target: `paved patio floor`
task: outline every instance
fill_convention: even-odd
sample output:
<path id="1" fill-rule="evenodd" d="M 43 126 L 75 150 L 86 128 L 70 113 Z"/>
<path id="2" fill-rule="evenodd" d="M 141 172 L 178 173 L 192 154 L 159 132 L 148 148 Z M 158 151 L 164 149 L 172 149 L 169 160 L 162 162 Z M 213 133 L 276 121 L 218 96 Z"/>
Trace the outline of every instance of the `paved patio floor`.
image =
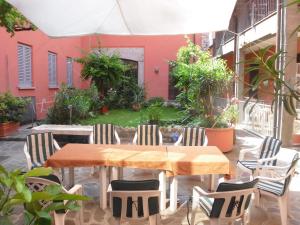
<path id="1" fill-rule="evenodd" d="M 99 186 L 97 182 L 97 177 L 90 176 L 90 168 L 79 168 L 75 170 L 76 177 L 75 178 L 76 183 L 80 183 L 83 185 L 85 194 L 92 197 L 93 199 L 84 203 L 84 224 L 89 225 L 108 225 L 113 224 L 111 213 L 109 209 L 105 210 L 101 210 L 99 206 L 99 194 L 98 192 Z M 26 162 L 23 151 L 24 142 L 21 141 L 23 136 L 29 132 L 25 128 L 23 132 L 21 129 L 21 134 L 15 134 L 18 138 L 13 141 L 0 141 L 0 164 L 9 169 L 21 168 L 25 170 L 26 168 Z M 277 225 L 281 224 L 279 210 L 276 200 L 264 198 L 263 201 L 263 207 L 258 207 L 252 206 L 251 210 L 250 223 L 252 225 Z M 300 184 L 300 176 L 295 174 L 290 187 L 290 205 L 289 210 L 290 215 L 289 222 L 290 225 L 300 225 Z M 251 135 L 243 131 L 239 130 L 237 134 L 236 144 L 232 152 L 225 154 L 234 164 L 237 159 L 241 148 L 254 146 L 258 143 L 259 138 Z M 186 199 L 190 196 L 193 185 L 207 186 L 206 178 L 200 185 L 199 177 L 196 176 L 192 177 L 179 177 L 179 195 L 180 203 L 184 203 Z M 188 224 L 186 217 L 187 213 L 187 204 L 183 204 L 175 214 L 164 213 L 167 215 L 162 216 L 162 224 L 167 225 Z M 153 177 L 151 172 L 138 170 L 126 169 L 124 175 L 125 179 L 140 179 Z M 197 214 L 196 219 L 198 225 L 209 224 L 209 220 L 200 209 Z M 76 225 L 76 212 L 72 212 L 67 215 L 66 221 L 66 225 Z M 15 224 L 23 224 L 22 209 L 20 209 L 15 212 Z M 147 222 L 143 223 L 140 222 L 136 224 L 148 224 Z"/>

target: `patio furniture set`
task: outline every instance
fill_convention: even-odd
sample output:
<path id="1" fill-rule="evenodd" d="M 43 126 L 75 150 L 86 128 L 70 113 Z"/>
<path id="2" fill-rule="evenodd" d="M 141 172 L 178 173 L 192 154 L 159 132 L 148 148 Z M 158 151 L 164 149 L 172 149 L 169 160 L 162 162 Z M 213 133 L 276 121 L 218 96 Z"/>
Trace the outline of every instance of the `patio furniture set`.
<path id="1" fill-rule="evenodd" d="M 278 154 L 281 144 L 280 140 L 270 137 L 266 137 L 261 146 L 251 149 L 241 151 L 237 167 L 243 172 L 251 172 L 248 181 L 242 180 L 220 182 L 215 191 L 214 175 L 230 174 L 230 163 L 226 156 L 215 146 L 206 146 L 207 140 L 204 128 L 184 128 L 183 132 L 174 146 L 162 145 L 162 134 L 156 125 L 140 125 L 137 129 L 133 141 L 133 145 L 120 144 L 120 139 L 113 125 L 109 124 L 98 124 L 85 130 L 84 134 L 89 136 L 89 144 L 67 144 L 61 150 L 50 131 L 57 131 L 54 125 L 45 132 L 28 135 L 24 148 L 29 170 L 38 166 L 50 166 L 56 169 L 69 168 L 69 186 L 73 187 L 67 192 L 81 191 L 82 187 L 74 184 L 74 167 L 89 167 L 94 168 L 99 167 L 100 199 L 100 207 L 106 210 L 108 201 L 117 225 L 123 220 L 130 220 L 149 219 L 150 225 L 160 224 L 160 213 L 166 209 L 167 178 L 170 177 L 170 193 L 169 212 L 175 212 L 177 208 L 177 200 L 178 176 L 205 175 L 210 175 L 209 190 L 213 192 L 208 193 L 198 186 L 194 186 L 192 195 L 188 199 L 192 201 L 192 211 L 191 224 L 195 224 L 195 214 L 198 207 L 202 208 L 209 218 L 212 225 L 222 221 L 234 223 L 238 218 L 245 224 L 249 222 L 249 207 L 254 192 L 255 205 L 259 205 L 260 196 L 265 195 L 277 198 L 279 203 L 282 224 L 287 225 L 287 216 L 288 188 L 298 160 L 298 156 L 296 152 L 291 159 L 283 165 L 278 166 Z M 130 181 L 122 180 L 123 168 L 149 169 L 159 171 L 159 180 L 146 180 Z M 45 184 L 50 183 L 44 178 L 33 178 L 28 182 L 32 183 L 36 182 Z M 55 224 L 64 224 L 64 216 L 55 214 Z M 245 155 L 250 152 L 255 154 L 257 159 L 250 161 L 245 159 Z M 81 218 L 77 221 L 82 222 L 82 213 L 78 213 Z M 55 182 L 62 184 L 59 179 Z M 238 172 L 239 178 L 243 175 Z M 110 170 L 110 176 L 106 176 Z M 110 197 L 107 202 L 108 193 Z M 61 173 L 64 179 L 64 172 Z M 82 134 L 79 128 L 78 132 Z M 36 130 L 41 131 L 38 127 Z"/>

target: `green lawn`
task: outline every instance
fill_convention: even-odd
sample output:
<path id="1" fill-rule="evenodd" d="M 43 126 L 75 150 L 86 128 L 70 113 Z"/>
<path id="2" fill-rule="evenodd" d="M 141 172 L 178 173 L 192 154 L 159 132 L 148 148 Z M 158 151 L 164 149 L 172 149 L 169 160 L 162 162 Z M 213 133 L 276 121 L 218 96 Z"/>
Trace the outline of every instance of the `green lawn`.
<path id="1" fill-rule="evenodd" d="M 99 123 L 111 123 L 119 126 L 126 127 L 135 127 L 140 124 L 146 123 L 148 119 L 148 116 L 147 109 L 143 109 L 139 112 L 132 111 L 131 109 L 112 109 L 114 110 L 110 110 L 108 115 L 98 115 L 95 117 L 89 118 L 80 122 L 80 124 L 89 125 L 93 125 Z M 162 107 L 161 110 L 162 114 L 161 115 L 161 120 L 165 121 L 174 120 L 179 120 L 182 118 L 183 114 L 178 109 L 169 107 Z"/>

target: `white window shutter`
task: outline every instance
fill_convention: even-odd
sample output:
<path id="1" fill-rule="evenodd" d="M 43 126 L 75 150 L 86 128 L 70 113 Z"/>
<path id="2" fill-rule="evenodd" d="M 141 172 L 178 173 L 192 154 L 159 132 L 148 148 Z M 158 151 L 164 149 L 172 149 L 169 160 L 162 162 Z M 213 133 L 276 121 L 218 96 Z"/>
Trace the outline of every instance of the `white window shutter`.
<path id="1" fill-rule="evenodd" d="M 73 63 L 72 58 L 68 57 L 67 58 L 67 84 L 70 88 L 73 84 Z"/>
<path id="2" fill-rule="evenodd" d="M 57 79 L 56 62 L 56 57 L 57 57 L 55 53 L 53 53 L 49 52 L 48 55 L 48 73 L 49 83 L 49 87 L 56 87 L 57 85 Z"/>
<path id="3" fill-rule="evenodd" d="M 32 51 L 31 47 L 26 45 L 20 44 L 18 44 L 17 54 L 18 56 L 18 70 L 19 86 L 22 87 L 32 87 Z"/>

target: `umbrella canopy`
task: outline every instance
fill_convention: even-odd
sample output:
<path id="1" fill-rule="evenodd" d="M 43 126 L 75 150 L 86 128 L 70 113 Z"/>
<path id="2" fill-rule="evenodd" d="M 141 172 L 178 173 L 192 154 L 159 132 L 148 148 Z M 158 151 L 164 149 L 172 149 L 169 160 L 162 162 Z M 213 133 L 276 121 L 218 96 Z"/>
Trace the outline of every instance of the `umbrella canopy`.
<path id="1" fill-rule="evenodd" d="M 56 37 L 73 36 L 94 34 L 133 35 L 164 35 L 187 34 L 226 30 L 236 2 L 236 0 L 6 0 L 14 6 L 29 20 L 45 33 L 49 36 Z"/>

